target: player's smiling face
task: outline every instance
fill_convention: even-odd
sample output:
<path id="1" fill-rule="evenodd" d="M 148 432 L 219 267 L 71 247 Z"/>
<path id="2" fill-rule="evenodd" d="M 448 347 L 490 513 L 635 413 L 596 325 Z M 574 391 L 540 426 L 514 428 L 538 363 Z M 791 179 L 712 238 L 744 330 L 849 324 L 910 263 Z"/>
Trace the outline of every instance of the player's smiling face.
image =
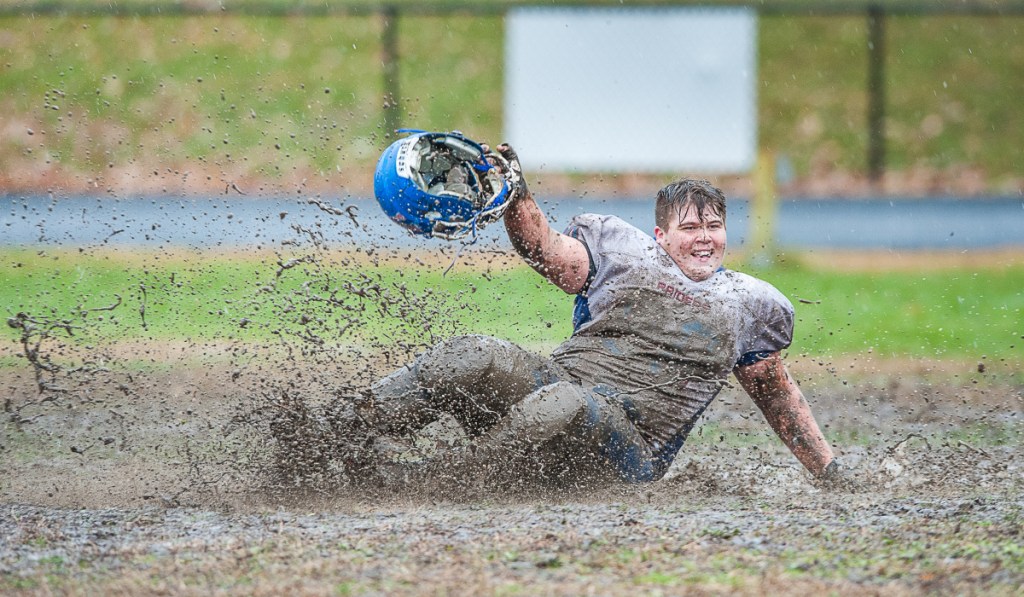
<path id="1" fill-rule="evenodd" d="M 705 208 L 701 217 L 692 204 L 687 206 L 675 220 L 665 229 L 655 226 L 655 239 L 681 269 L 686 276 L 695 281 L 702 281 L 711 277 L 722 265 L 726 246 L 726 229 L 723 217 L 710 207 Z"/>

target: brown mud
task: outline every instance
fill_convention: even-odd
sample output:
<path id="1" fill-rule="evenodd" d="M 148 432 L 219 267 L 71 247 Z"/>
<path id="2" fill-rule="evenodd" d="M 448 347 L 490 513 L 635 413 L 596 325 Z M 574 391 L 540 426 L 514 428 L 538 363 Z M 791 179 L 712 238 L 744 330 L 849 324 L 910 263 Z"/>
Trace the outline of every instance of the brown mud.
<path id="1" fill-rule="evenodd" d="M 1022 534 L 1024 467 L 1020 461 L 1024 389 L 1011 369 L 967 370 L 969 364 L 856 360 L 837 364 L 795 358 L 792 366 L 827 434 L 852 471 L 853 486 L 821 487 L 806 474 L 769 431 L 748 399 L 731 387 L 717 399 L 664 480 L 649 484 L 546 488 L 525 484 L 401 482 L 359 483 L 338 467 L 314 468 L 309 462 L 335 453 L 313 435 L 304 436 L 311 460 L 294 459 L 287 477 L 273 461 L 282 448 L 269 429 L 286 392 L 311 412 L 342 399 L 390 366 L 381 359 L 339 360 L 335 369 L 275 352 L 253 360 L 207 364 L 173 350 L 153 350 L 161 359 L 144 369 L 116 366 L 131 349 L 106 348 L 85 359 L 72 345 L 61 349 L 61 362 L 94 364 L 65 367 L 44 390 L 32 366 L 0 368 L 7 397 L 0 433 L 3 480 L 0 484 L 0 590 L 13 593 L 444 594 L 542 594 L 721 593 L 1014 593 L 1024 581 Z M 443 433 L 417 440 L 433 451 Z"/>
<path id="2" fill-rule="evenodd" d="M 127 306 L 118 302 L 62 315 L 43 307 L 7 319 L 20 340 L 0 347 L 0 471 L 0 594 L 599 594 L 766 593 L 821 594 L 1017 593 L 1024 580 L 1024 469 L 1020 459 L 1024 412 L 1024 382 L 1017 363 L 879 359 L 868 353 L 829 361 L 790 355 L 789 362 L 826 434 L 850 470 L 851 484 L 825 487 L 813 481 L 768 429 L 761 415 L 737 388 L 726 388 L 697 426 L 666 478 L 646 485 L 601 485 L 568 479 L 557 487 L 535 485 L 525 476 L 450 479 L 404 475 L 416 460 L 447 450 L 461 435 L 444 421 L 411 438 L 402 438 L 383 472 L 353 475 L 349 456 L 330 423 L 337 406 L 451 331 L 465 305 L 435 306 L 436 297 L 400 286 L 386 290 L 353 261 L 343 274 L 331 269 L 320 246 L 318 252 L 280 264 L 276 279 L 260 285 L 249 307 L 272 315 L 265 342 L 120 339 L 100 317 Z M 365 312 L 420 326 L 421 335 L 359 345 Z M 277 286 L 277 279 L 300 271 L 303 283 L 296 289 Z M 299 316 L 315 303 L 318 317 Z"/>

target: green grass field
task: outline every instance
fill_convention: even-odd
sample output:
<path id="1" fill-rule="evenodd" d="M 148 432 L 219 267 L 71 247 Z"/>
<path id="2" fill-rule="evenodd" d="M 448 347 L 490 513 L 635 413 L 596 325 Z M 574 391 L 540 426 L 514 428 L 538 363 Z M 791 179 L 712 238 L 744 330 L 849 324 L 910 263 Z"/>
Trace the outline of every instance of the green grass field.
<path id="1" fill-rule="evenodd" d="M 0 139 L 0 171 L 10 178 L 53 169 L 92 181 L 112 168 L 130 170 L 137 186 L 168 170 L 225 170 L 231 177 L 275 181 L 292 175 L 326 178 L 364 187 L 382 140 L 381 19 L 375 15 L 288 17 L 225 15 L 203 16 L 0 16 L 0 119 L 7 131 Z M 886 26 L 888 46 L 886 128 L 890 170 L 981 171 L 983 183 L 996 192 L 1012 192 L 1022 169 L 1019 152 L 1006 151 L 1024 137 L 1024 116 L 1014 99 L 1024 94 L 1024 19 L 1017 17 L 924 16 L 888 18 Z M 790 158 L 798 176 L 818 176 L 834 170 L 862 174 L 866 167 L 866 17 L 764 16 L 758 27 L 758 106 L 760 148 Z M 402 124 L 429 129 L 460 129 L 486 141 L 502 138 L 503 22 L 501 16 L 405 16 L 398 21 Z"/>
<path id="2" fill-rule="evenodd" d="M 263 341 L 273 337 L 316 338 L 339 343 L 386 343 L 412 339 L 425 345 L 456 333 L 489 333 L 532 346 L 554 345 L 571 333 L 572 300 L 525 267 L 499 268 L 488 273 L 476 267 L 457 267 L 447 276 L 442 275 L 443 266 L 416 266 L 383 262 L 377 266 L 331 254 L 281 270 L 291 257 L 183 256 L 51 253 L 41 257 L 34 252 L 5 250 L 1 255 L 6 273 L 0 291 L 0 305 L 8 318 L 21 312 L 46 321 L 66 320 L 76 323 L 83 340 L 102 341 L 149 339 Z M 958 268 L 924 272 L 840 272 L 800 264 L 797 258 L 787 264 L 752 272 L 778 286 L 793 302 L 797 311 L 796 339 L 791 350 L 801 354 L 829 357 L 870 352 L 877 356 L 1019 361 L 1024 307 L 1024 265 L 986 269 Z M 111 311 L 89 311 L 118 303 Z M 17 338 L 16 330 L 7 328 L 6 337 Z"/>

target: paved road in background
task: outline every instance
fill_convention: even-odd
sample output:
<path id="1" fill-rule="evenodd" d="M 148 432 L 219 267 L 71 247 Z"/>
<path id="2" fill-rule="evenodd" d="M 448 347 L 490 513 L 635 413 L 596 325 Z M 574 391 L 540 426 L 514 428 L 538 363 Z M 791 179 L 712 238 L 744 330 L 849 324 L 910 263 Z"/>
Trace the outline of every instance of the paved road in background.
<path id="1" fill-rule="evenodd" d="M 294 243 L 310 243 L 314 235 L 332 247 L 355 246 L 430 250 L 444 241 L 413 237 L 385 217 L 373 199 L 320 199 L 321 204 L 344 213 L 336 216 L 306 199 L 229 197 L 199 198 L 151 197 L 142 198 L 15 196 L 0 196 L 0 246 L 89 247 L 108 245 L 158 247 L 254 247 L 271 248 Z M 922 250 L 1024 247 L 1024 197 L 997 197 L 981 199 L 933 198 L 909 199 L 787 199 L 780 201 L 775 236 L 780 246 L 791 248 L 876 249 Z M 652 202 L 623 199 L 564 199 L 543 201 L 542 206 L 559 228 L 575 214 L 588 211 L 618 215 L 644 230 L 654 230 Z M 750 234 L 749 202 L 735 199 L 729 203 L 728 225 L 730 246 L 742 248 Z M 479 242 L 485 246 L 510 247 L 499 223 L 481 231 Z"/>

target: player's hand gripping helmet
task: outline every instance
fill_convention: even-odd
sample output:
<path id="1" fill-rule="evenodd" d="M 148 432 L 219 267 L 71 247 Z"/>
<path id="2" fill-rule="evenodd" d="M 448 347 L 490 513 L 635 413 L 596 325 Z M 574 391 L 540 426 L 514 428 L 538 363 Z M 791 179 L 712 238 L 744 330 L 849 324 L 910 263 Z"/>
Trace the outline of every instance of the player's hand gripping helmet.
<path id="1" fill-rule="evenodd" d="M 477 234 L 476 230 L 500 218 L 511 203 L 518 177 L 500 154 L 485 151 L 481 145 L 456 132 L 442 133 L 402 130 L 410 135 L 393 143 L 383 153 L 377 165 L 374 181 L 375 196 L 384 211 L 391 219 L 417 235 L 454 240 Z"/>

